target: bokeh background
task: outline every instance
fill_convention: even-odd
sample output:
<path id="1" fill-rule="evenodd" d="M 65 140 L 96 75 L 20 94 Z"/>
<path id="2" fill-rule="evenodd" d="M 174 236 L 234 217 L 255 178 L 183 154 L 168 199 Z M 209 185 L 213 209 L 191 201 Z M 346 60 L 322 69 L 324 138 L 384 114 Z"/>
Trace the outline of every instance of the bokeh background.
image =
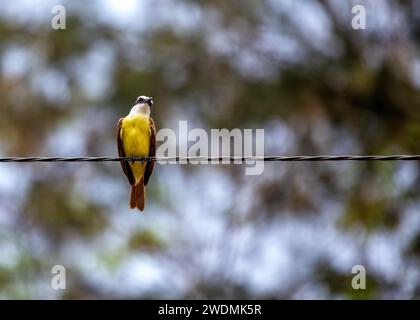
<path id="1" fill-rule="evenodd" d="M 137 94 L 154 96 L 153 116 L 159 128 L 178 128 L 178 120 L 187 120 L 190 128 L 265 128 L 265 154 L 288 155 L 351 154 L 420 154 L 420 1 L 329 1 L 325 0 L 205 1 L 55 1 L 5 0 L 0 2 L 0 156 L 93 156 L 116 155 L 115 128 L 117 120 L 128 112 Z M 128 209 L 129 186 L 118 163 L 64 163 L 0 164 L 0 298 L 47 299 L 122 298 L 290 298 L 295 299 L 420 298 L 420 181 L 419 162 L 381 162 L 266 163 L 262 176 L 246 176 L 242 165 L 158 165 L 147 189 L 147 207 L 143 214 Z M 362 3 L 367 10 L 367 30 L 351 29 L 351 7 Z M 67 290 L 51 289 L 51 268 L 58 263 L 67 268 Z M 351 268 L 360 263 L 367 270 L 367 290 L 351 289 Z M 58 3 L 66 7 L 66 30 L 51 29 L 52 7 Z"/>

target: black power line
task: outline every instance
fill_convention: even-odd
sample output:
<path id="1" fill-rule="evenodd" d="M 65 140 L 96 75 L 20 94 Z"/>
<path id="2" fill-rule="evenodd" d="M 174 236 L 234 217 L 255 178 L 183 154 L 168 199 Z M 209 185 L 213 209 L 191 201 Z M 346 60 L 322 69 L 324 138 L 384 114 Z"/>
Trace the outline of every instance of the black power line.
<path id="1" fill-rule="evenodd" d="M 279 161 L 283 162 L 290 161 L 401 161 L 403 160 L 420 161 L 420 155 L 320 155 L 318 156 L 260 156 L 238 157 L 233 156 L 223 157 L 210 157 L 206 156 L 188 157 L 176 156 L 178 157 L 109 157 L 105 156 L 99 157 L 0 157 L 0 162 L 105 162 L 128 161 L 174 161 L 178 162 L 183 161 L 220 161 L 218 162 L 227 161 L 231 163 L 235 161 L 265 161 L 270 162 Z"/>

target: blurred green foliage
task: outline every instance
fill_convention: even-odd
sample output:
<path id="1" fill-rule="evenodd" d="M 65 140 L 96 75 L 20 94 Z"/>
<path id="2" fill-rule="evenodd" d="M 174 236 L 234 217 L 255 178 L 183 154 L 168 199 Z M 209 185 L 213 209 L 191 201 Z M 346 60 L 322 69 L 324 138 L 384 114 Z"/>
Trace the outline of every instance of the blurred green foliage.
<path id="1" fill-rule="evenodd" d="M 180 1 L 175 4 L 139 1 L 137 7 L 119 11 L 106 2 L 62 1 L 67 10 L 67 30 L 50 29 L 51 7 L 46 1 L 35 13 L 28 4 L 5 0 L 0 17 L 0 113 L 0 154 L 17 156 L 40 155 L 115 155 L 115 122 L 127 113 L 135 97 L 143 93 L 154 97 L 155 104 L 152 113 L 158 128 L 177 127 L 177 120 L 188 120 L 194 128 L 265 128 L 266 154 L 420 154 L 419 21 L 417 1 L 363 1 L 368 12 L 368 30 L 351 30 L 351 2 L 317 1 L 246 1 L 231 3 L 222 1 Z M 158 166 L 148 189 L 147 210 L 142 214 L 127 209 L 129 187 L 117 164 L 0 166 L 0 231 L 11 235 L 0 241 L 0 246 L 13 246 L 0 252 L 0 298 L 107 298 L 111 297 L 160 298 L 357 298 L 420 297 L 420 283 L 418 275 L 420 174 L 418 163 L 355 163 L 267 164 L 263 176 L 247 176 L 236 166 Z M 68 290 L 56 293 L 49 286 L 51 265 L 62 263 L 68 268 Z M 351 266 L 362 263 L 368 269 L 367 291 L 351 290 Z M 389 251 L 398 253 L 378 260 L 375 238 L 383 237 Z M 396 18 L 384 26 L 377 18 L 390 15 Z M 131 262 L 140 268 L 136 277 L 128 266 Z M 274 238 L 287 232 L 286 225 L 293 230 L 288 238 Z M 299 258 L 287 260 L 295 248 Z M 347 260 L 338 256 L 344 251 L 349 253 Z M 386 278 L 382 269 L 391 270 Z"/>

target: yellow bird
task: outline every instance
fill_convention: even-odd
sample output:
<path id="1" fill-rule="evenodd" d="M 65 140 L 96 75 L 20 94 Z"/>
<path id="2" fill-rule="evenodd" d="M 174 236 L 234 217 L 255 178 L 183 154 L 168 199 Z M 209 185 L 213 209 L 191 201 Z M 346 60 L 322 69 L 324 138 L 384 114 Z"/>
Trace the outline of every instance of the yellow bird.
<path id="1" fill-rule="evenodd" d="M 134 105 L 128 115 L 118 121 L 116 137 L 117 139 L 118 153 L 120 157 L 154 157 L 156 154 L 156 128 L 153 120 L 150 116 L 153 103 L 153 98 L 145 96 L 139 96 L 136 100 Z M 137 208 L 143 212 L 145 205 L 145 188 L 153 171 L 154 161 L 120 161 L 123 170 L 131 186 L 130 209 Z"/>

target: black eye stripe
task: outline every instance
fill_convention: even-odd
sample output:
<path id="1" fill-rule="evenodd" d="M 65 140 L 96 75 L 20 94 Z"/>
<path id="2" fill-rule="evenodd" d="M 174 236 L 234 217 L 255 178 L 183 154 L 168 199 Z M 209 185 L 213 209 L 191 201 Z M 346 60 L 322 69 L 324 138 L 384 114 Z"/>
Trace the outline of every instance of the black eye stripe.
<path id="1" fill-rule="evenodd" d="M 140 96 L 136 99 L 136 103 L 152 103 L 153 105 L 153 101 L 151 97 Z"/>

